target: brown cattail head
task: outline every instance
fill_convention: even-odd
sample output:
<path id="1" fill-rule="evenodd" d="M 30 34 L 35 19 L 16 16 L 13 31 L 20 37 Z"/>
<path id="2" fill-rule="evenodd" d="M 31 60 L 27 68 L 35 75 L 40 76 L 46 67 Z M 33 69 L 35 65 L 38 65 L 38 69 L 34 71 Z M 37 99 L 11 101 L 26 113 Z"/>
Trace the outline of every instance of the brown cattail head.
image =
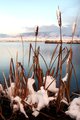
<path id="1" fill-rule="evenodd" d="M 37 38 L 38 34 L 39 26 L 36 27 L 35 35 Z"/>
<path id="2" fill-rule="evenodd" d="M 56 11 L 57 21 L 58 19 L 58 24 L 61 28 L 62 23 L 61 14 L 61 10 L 60 12 L 59 7 L 58 5 L 58 10 Z"/>

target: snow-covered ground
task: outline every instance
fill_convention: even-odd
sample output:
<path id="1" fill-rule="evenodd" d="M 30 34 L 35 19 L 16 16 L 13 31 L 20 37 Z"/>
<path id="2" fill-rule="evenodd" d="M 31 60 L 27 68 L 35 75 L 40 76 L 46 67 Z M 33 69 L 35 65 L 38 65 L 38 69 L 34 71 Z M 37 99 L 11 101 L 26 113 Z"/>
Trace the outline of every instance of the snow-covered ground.
<path id="1" fill-rule="evenodd" d="M 80 120 L 80 97 L 76 98 L 74 98 L 70 104 L 69 108 L 68 109 L 65 113 L 71 117 L 72 118 L 78 120 Z"/>

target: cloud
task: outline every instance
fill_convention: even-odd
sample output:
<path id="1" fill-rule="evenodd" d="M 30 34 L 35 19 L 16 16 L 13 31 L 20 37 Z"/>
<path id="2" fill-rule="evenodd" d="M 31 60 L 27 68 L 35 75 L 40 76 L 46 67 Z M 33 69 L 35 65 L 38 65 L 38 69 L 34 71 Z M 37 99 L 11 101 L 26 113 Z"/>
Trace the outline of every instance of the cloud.
<path id="1" fill-rule="evenodd" d="M 15 17 L 14 16 L 0 15 L 0 33 L 2 33 L 6 34 L 4 33 L 9 34 L 16 34 L 24 31 L 23 24 L 22 26 L 22 21 L 21 21 Z"/>

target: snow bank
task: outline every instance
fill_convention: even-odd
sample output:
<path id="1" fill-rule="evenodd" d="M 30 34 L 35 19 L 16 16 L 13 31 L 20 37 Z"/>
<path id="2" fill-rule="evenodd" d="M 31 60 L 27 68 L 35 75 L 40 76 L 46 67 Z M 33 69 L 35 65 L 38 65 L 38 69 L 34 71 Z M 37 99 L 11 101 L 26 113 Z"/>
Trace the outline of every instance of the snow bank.
<path id="1" fill-rule="evenodd" d="M 33 113 L 32 113 L 35 117 L 39 115 L 39 111 L 43 108 L 49 105 L 49 102 L 55 99 L 54 97 L 48 97 L 47 90 L 46 91 L 42 85 L 41 89 L 36 92 L 33 87 L 33 85 L 35 81 L 34 79 L 30 78 L 28 80 L 27 86 L 29 90 L 29 94 L 25 100 L 25 102 L 31 106 L 32 108 Z"/>
<path id="2" fill-rule="evenodd" d="M 70 104 L 69 109 L 68 107 L 68 111 L 64 112 L 72 118 L 78 120 L 80 120 L 80 97 L 78 98 L 73 99 L 73 100 Z"/>
<path id="3" fill-rule="evenodd" d="M 33 84 L 35 83 L 35 80 L 31 78 L 28 78 L 27 87 L 29 91 L 29 94 L 35 93 L 34 92 Z"/>
<path id="4" fill-rule="evenodd" d="M 21 102 L 21 98 L 18 96 L 14 97 L 16 98 L 12 98 L 12 100 L 13 112 L 15 112 L 19 110 L 21 111 L 19 112 L 22 112 L 25 116 L 27 119 L 28 117 L 24 109 L 24 107 L 22 103 Z"/>
<path id="5" fill-rule="evenodd" d="M 56 87 L 56 79 L 51 76 L 46 76 L 46 80 L 44 76 L 43 80 L 45 84 L 45 89 L 46 89 L 51 92 L 56 93 L 57 93 L 59 89 L 57 88 Z M 48 90 L 47 88 L 48 86 Z M 45 83 L 45 81 L 46 81 L 46 82 Z"/>

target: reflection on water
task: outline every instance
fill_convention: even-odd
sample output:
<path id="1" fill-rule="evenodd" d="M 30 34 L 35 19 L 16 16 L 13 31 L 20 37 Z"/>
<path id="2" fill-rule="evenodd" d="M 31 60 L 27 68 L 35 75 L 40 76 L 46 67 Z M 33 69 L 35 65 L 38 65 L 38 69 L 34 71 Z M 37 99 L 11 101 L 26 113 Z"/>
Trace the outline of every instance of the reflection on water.
<path id="1" fill-rule="evenodd" d="M 5 72 L 7 79 L 8 77 L 9 67 L 10 59 L 13 58 L 14 60 L 14 64 L 16 60 L 16 55 L 18 51 L 18 61 L 21 62 L 22 62 L 23 58 L 23 54 L 22 50 L 23 52 L 22 43 L 20 42 L 1 42 L 0 45 L 0 82 L 4 81 L 3 80 L 2 71 L 4 71 L 4 74 Z M 48 65 L 49 65 L 49 64 L 51 57 L 53 51 L 56 45 L 57 44 L 47 44 L 40 42 L 36 44 L 38 45 L 36 46 L 40 46 L 40 51 L 44 57 Z M 78 77 L 79 88 L 80 86 L 80 79 L 79 81 L 80 77 L 80 46 L 75 44 L 73 46 L 72 44 L 73 50 L 73 61 L 72 61 L 74 65 L 76 71 L 77 79 Z M 24 67 L 27 74 L 29 70 L 28 66 L 29 50 L 29 44 L 31 43 L 27 42 L 24 42 Z M 71 89 L 75 89 L 74 90 L 76 89 L 75 80 L 74 74 L 72 74 Z M 40 58 L 40 64 L 45 74 L 46 69 L 45 65 L 41 57 Z M 65 63 L 63 66 L 63 74 L 64 72 L 63 76 L 64 76 L 66 68 L 65 67 Z M 63 47 L 65 46 L 69 47 L 71 45 L 68 45 L 64 44 Z M 33 60 L 32 62 L 32 57 L 30 62 L 32 65 Z M 34 49 L 34 43 L 32 43 L 33 47 Z"/>

